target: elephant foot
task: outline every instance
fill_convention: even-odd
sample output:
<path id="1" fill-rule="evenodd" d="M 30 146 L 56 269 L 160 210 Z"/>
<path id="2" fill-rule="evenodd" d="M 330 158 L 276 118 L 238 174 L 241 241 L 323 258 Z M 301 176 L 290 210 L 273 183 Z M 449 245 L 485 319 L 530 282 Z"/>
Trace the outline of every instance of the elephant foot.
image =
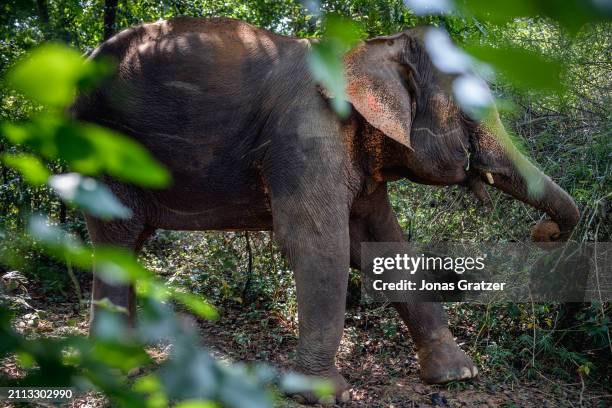
<path id="1" fill-rule="evenodd" d="M 439 384 L 470 379 L 476 377 L 478 373 L 477 368 L 472 361 L 456 343 L 449 330 L 445 329 L 417 351 L 419 359 L 420 367 L 420 377 L 423 382 L 430 384 Z"/>
<path id="2" fill-rule="evenodd" d="M 350 399 L 349 385 L 335 367 L 333 369 L 323 372 L 314 373 L 306 370 L 295 370 L 303 375 L 329 380 L 334 385 L 335 391 L 334 396 L 320 397 L 311 391 L 294 393 L 294 394 L 289 395 L 300 404 L 313 405 L 317 404 L 326 405 L 342 404 L 349 401 Z"/>

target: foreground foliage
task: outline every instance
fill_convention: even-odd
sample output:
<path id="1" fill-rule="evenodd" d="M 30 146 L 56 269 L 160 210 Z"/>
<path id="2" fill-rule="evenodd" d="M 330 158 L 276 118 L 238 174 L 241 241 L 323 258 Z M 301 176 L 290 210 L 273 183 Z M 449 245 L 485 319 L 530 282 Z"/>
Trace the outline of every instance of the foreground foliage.
<path id="1" fill-rule="evenodd" d="M 16 354 L 21 367 L 29 374 L 23 379 L 0 379 L 3 384 L 49 384 L 50 379 L 99 390 L 122 405 L 164 406 L 170 401 L 214 401 L 227 406 L 267 406 L 274 398 L 262 388 L 273 383 L 288 389 L 317 386 L 321 394 L 329 391 L 324 384 L 312 384 L 293 377 L 283 379 L 267 366 L 230 366 L 216 362 L 201 348 L 194 326 L 176 315 L 174 304 L 205 319 L 223 318 L 225 310 L 242 308 L 256 315 L 276 314 L 293 323 L 297 314 L 291 272 L 267 233 L 159 233 L 146 247 L 141 260 L 146 269 L 130 255 L 111 248 L 91 253 L 79 209 L 107 218 L 129 216 L 128 212 L 94 176 L 105 174 L 148 187 L 162 187 L 170 181 L 166 172 L 140 147 L 124 137 L 100 127 L 70 122 L 66 110 L 77 89 L 86 91 L 108 71 L 108 66 L 83 65 L 79 53 L 58 45 L 35 46 L 50 41 L 63 42 L 87 53 L 103 40 L 103 2 L 58 1 L 6 2 L 1 16 L 0 105 L 2 166 L 0 177 L 0 255 L 2 271 L 0 330 L 0 356 Z M 180 2 L 120 2 L 113 26 L 118 28 L 177 15 L 224 16 L 239 18 L 284 34 L 326 37 L 310 58 L 314 74 L 340 95 L 343 87 L 337 58 L 359 38 L 392 33 L 424 22 L 445 28 L 456 42 L 475 57 L 497 69 L 498 76 L 490 79 L 509 126 L 519 137 L 527 154 L 578 201 L 583 217 L 572 239 L 579 241 L 610 241 L 611 229 L 612 148 L 610 107 L 610 27 L 602 11 L 573 2 L 552 2 L 554 8 L 539 7 L 546 2 L 517 1 L 505 8 L 478 1 L 456 2 L 463 14 L 417 15 L 400 1 L 324 1 L 323 12 L 296 1 L 209 2 L 195 0 Z M 610 305 L 594 304 L 575 305 L 541 304 L 448 305 L 453 325 L 487 375 L 510 380 L 549 377 L 591 386 L 610 383 Z M 483 209 L 461 188 L 436 189 L 401 181 L 391 186 L 395 210 L 410 239 L 420 241 L 455 240 L 486 241 L 524 240 L 530 223 L 540 215 L 494 192 L 492 208 Z M 49 302 L 65 300 L 85 302 L 92 261 L 108 266 L 101 270 L 119 280 L 138 282 L 141 326 L 128 336 L 119 310 L 109 304 L 101 332 L 114 335 L 90 339 L 77 336 L 60 339 L 26 338 L 12 327 L 13 318 L 24 310 L 31 312 L 27 291 L 42 293 Z M 135 368 L 152 364 L 147 344 L 173 344 L 170 358 L 151 374 L 126 382 Z M 371 308 L 359 303 L 359 274 L 351 274 L 349 303 L 354 316 L 367 316 Z M 372 336 L 400 342 L 398 323 L 379 310 L 381 329 Z M 248 342 L 247 334 L 237 332 L 236 344 Z M 336 108 L 341 115 L 348 108 L 340 104 Z M 201 295 L 217 306 L 217 312 Z"/>

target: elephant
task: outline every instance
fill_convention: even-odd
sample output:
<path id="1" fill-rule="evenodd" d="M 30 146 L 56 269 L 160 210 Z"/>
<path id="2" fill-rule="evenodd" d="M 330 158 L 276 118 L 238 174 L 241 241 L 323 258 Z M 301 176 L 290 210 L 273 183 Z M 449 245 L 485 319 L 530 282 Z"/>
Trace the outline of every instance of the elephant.
<path id="1" fill-rule="evenodd" d="M 305 374 L 329 378 L 336 386 L 336 401 L 347 401 L 349 387 L 334 363 L 343 332 L 349 268 L 360 268 L 361 242 L 399 242 L 405 239 L 390 202 L 386 184 L 401 179 L 436 186 L 465 185 L 481 197 L 488 184 L 548 214 L 552 218 L 534 231 L 539 241 L 565 241 L 579 221 L 579 211 L 571 196 L 524 158 L 499 142 L 491 128 L 464 115 L 448 89 L 448 76 L 436 69 L 424 48 L 424 28 L 412 28 L 394 35 L 363 40 L 343 56 L 346 96 L 351 108 L 349 116 L 341 119 L 332 108 L 332 96 L 311 74 L 307 58 L 315 40 L 282 36 L 237 20 L 221 18 L 208 19 L 183 17 L 128 28 L 103 43 L 90 56 L 91 60 L 114 59 L 117 68 L 96 89 L 78 96 L 72 109 L 76 119 L 115 129 L 139 142 L 172 173 L 173 185 L 159 190 L 136 187 L 105 176 L 106 184 L 133 214 L 129 219 L 106 220 L 85 216 L 93 246 L 110 244 L 137 251 L 156 229 L 185 230 L 273 230 L 273 235 L 293 269 L 298 301 L 299 337 L 294 369 Z M 478 368 L 454 341 L 442 304 L 407 300 L 393 304 L 414 340 L 423 382 L 440 383 L 476 377 Z M 127 309 L 133 321 L 136 311 L 134 287 L 106 281 L 94 273 L 92 300 L 107 299 Z M 529 194 L 528 183 L 515 162 L 519 156 L 539 179 L 543 192 L 537 197 Z M 316 403 L 313 394 L 305 393 L 300 397 Z"/>

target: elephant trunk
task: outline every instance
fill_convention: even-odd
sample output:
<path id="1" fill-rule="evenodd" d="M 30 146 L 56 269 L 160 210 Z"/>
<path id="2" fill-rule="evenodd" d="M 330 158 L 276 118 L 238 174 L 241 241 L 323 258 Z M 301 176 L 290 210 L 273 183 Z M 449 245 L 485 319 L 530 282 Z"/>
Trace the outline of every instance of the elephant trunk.
<path id="1" fill-rule="evenodd" d="M 483 180 L 489 183 L 517 199 L 547 213 L 555 224 L 548 222 L 539 223 L 531 233 L 535 241 L 552 241 L 567 240 L 579 219 L 579 211 L 574 201 L 570 195 L 553 181 L 525 159 L 525 163 L 530 168 L 517 171 L 510 177 L 503 176 L 499 177 L 494 176 L 490 173 L 485 173 Z M 532 183 L 538 183 L 537 191 L 533 192 L 528 186 Z"/>
<path id="2" fill-rule="evenodd" d="M 539 222 L 532 231 L 532 237 L 534 241 L 564 241 L 568 239 L 579 220 L 579 210 L 571 196 L 535 166 L 513 146 L 497 115 L 494 126 L 488 126 L 481 128 L 477 140 L 477 162 L 475 166 L 482 181 L 499 189 L 519 200 L 547 213 L 553 221 Z"/>

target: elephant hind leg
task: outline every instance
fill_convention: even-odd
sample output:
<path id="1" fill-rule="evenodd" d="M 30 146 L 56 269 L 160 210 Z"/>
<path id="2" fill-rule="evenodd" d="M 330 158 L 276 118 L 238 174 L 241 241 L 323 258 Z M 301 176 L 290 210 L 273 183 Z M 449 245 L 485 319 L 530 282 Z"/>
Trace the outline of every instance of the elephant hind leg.
<path id="1" fill-rule="evenodd" d="M 101 246 L 114 246 L 137 252 L 141 249 L 147 238 L 152 235 L 155 229 L 146 225 L 140 217 L 135 216 L 127 220 L 104 221 L 86 215 L 87 228 L 94 248 Z M 96 316 L 99 308 L 95 302 L 106 298 L 115 305 L 125 308 L 128 312 L 128 320 L 131 325 L 135 325 L 136 313 L 136 299 L 134 286 L 105 281 L 96 271 L 96 266 L 94 265 L 92 289 L 92 301 L 90 319 L 90 331 L 94 329 Z"/>

